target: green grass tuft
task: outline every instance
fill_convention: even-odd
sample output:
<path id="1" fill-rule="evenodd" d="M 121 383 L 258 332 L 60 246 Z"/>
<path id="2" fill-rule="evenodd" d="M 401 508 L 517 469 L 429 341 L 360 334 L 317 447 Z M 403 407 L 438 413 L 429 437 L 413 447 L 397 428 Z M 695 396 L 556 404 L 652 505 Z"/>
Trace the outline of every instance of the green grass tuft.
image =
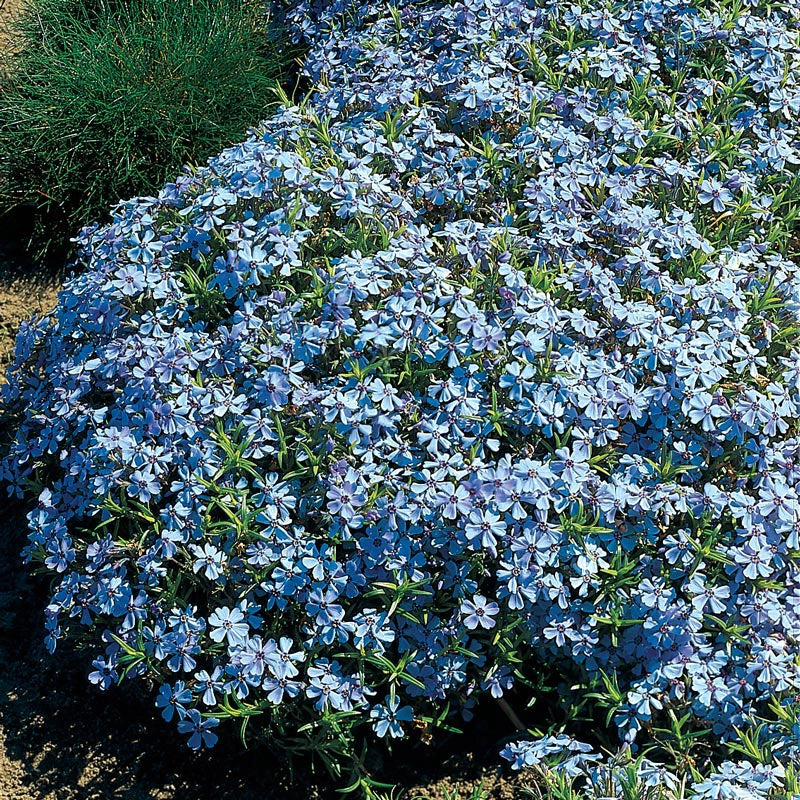
<path id="1" fill-rule="evenodd" d="M 13 46 L 0 56 L 0 213 L 22 208 L 32 216 L 33 232 L 28 245 L 32 255 L 64 255 L 69 239 L 83 225 L 108 218 L 108 208 L 121 198 L 153 193 L 185 163 L 198 163 L 239 139 L 276 104 L 275 86 L 290 79 L 295 53 L 287 47 L 279 25 L 269 17 L 269 6 L 260 0 L 29 0 L 10 26 Z"/>

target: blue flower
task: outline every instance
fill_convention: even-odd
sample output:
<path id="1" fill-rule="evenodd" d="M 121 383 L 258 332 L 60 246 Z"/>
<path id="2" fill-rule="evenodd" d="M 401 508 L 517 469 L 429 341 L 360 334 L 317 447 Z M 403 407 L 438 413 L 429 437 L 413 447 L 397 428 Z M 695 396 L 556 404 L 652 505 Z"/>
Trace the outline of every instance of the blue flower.
<path id="1" fill-rule="evenodd" d="M 400 706 L 400 699 L 396 696 L 387 696 L 383 705 L 377 704 L 370 710 L 370 717 L 374 720 L 372 728 L 381 739 L 388 735 L 393 738 L 398 738 L 404 736 L 404 731 L 401 725 L 402 722 L 411 722 L 414 717 L 412 708 L 408 706 Z"/>
<path id="2" fill-rule="evenodd" d="M 218 741 L 218 737 L 211 729 L 219 725 L 219 719 L 212 717 L 202 718 L 199 712 L 195 709 L 190 709 L 186 714 L 178 723 L 178 730 L 182 733 L 189 733 L 190 735 L 188 742 L 189 747 L 194 750 L 199 750 L 204 746 L 210 748 L 214 746 Z"/>
<path id="3" fill-rule="evenodd" d="M 211 627 L 210 638 L 217 643 L 225 641 L 230 645 L 243 645 L 246 641 L 249 631 L 249 626 L 245 619 L 243 611 L 237 607 L 232 608 L 226 607 L 219 607 L 209 615 L 208 622 Z"/>
<path id="4" fill-rule="evenodd" d="M 704 204 L 711 203 L 714 211 L 719 213 L 725 210 L 726 204 L 730 203 L 733 199 L 733 195 L 731 191 L 717 180 L 713 179 L 706 179 L 702 181 L 698 195 L 698 200 Z"/>
<path id="5" fill-rule="evenodd" d="M 221 667 L 218 665 L 210 675 L 207 670 L 201 670 L 194 675 L 197 691 L 202 690 L 202 702 L 208 706 L 215 706 L 218 701 L 217 694 L 223 690 L 224 683 L 221 679 L 223 672 Z"/>
<path id="6" fill-rule="evenodd" d="M 286 105 L 203 167 L 184 172 L 155 196 L 119 203 L 108 225 L 85 228 L 77 238 L 84 271 L 66 283 L 54 312 L 22 327 L 2 395 L 10 425 L 0 475 L 13 495 L 31 500 L 24 560 L 53 579 L 44 619 L 47 648 L 68 637 L 103 643 L 90 678 L 103 687 L 122 676 L 141 685 L 156 682 L 161 712 L 185 723 L 196 747 L 234 700 L 248 700 L 266 730 L 318 734 L 336 711 L 353 737 L 412 734 L 406 713 L 470 715 L 478 698 L 570 678 L 557 719 L 614 707 L 602 737 L 646 750 L 654 743 L 700 764 L 723 764 L 738 731 L 788 706 L 799 683 L 796 662 L 800 631 L 798 467 L 800 269 L 792 252 L 800 116 L 794 60 L 798 34 L 790 6 L 743 3 L 726 8 L 673 0 L 604 6 L 490 0 L 368 3 L 351 15 L 349 0 L 290 0 L 286 19 L 308 50 L 304 68 L 314 88 L 302 108 Z M 508 754 L 518 766 L 563 761 L 566 778 L 618 789 L 617 780 L 657 781 L 660 767 L 642 763 L 627 774 L 558 732 L 536 743 L 510 745 Z M 785 759 L 797 744 L 790 723 L 770 718 L 757 745 Z M 766 780 L 761 772 L 728 765 L 702 792 Z M 389 686 L 391 699 L 373 708 L 370 697 Z"/>
<path id="7" fill-rule="evenodd" d="M 472 600 L 466 600 L 461 603 L 460 610 L 463 616 L 465 626 L 469 629 L 481 628 L 490 629 L 496 625 L 496 621 L 493 617 L 499 613 L 500 609 L 497 603 L 488 601 L 484 596 L 477 594 L 472 597 Z"/>
<path id="8" fill-rule="evenodd" d="M 186 687 L 184 682 L 179 680 L 172 686 L 166 683 L 161 685 L 155 704 L 157 707 L 162 709 L 162 716 L 166 722 L 170 722 L 177 710 L 180 720 L 187 714 L 185 706 L 192 701 L 192 692 Z"/>
<path id="9" fill-rule="evenodd" d="M 196 573 L 202 570 L 207 578 L 213 582 L 220 578 L 226 559 L 225 554 L 214 546 L 210 544 L 206 544 L 202 546 L 191 546 L 195 559 L 192 570 Z"/>
<path id="10" fill-rule="evenodd" d="M 91 665 L 95 668 L 89 675 L 89 681 L 104 690 L 107 689 L 118 681 L 119 675 L 115 668 L 115 664 L 113 659 L 105 659 L 101 657 L 94 660 Z"/>

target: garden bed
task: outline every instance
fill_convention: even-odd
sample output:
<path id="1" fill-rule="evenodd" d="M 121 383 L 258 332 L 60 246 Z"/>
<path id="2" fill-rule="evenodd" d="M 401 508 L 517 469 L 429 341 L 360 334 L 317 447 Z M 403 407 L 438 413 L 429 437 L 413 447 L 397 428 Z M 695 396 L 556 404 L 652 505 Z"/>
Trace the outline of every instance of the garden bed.
<path id="1" fill-rule="evenodd" d="M 0 517 L 0 796 L 6 800 L 101 800 L 124 797 L 128 800 L 168 800 L 184 796 L 199 800 L 266 800 L 291 796 L 301 798 L 326 797 L 326 789 L 308 783 L 294 784 L 288 772 L 256 748 L 243 754 L 236 740 L 201 758 L 188 751 L 175 730 L 154 720 L 157 713 L 150 703 L 125 689 L 101 696 L 85 679 L 86 663 L 73 654 L 60 661 L 49 658 L 43 643 L 41 608 L 46 597 L 45 585 L 18 569 L 26 524 L 23 507 L 3 502 L 3 513 Z M 10 226 L 0 232 L 0 383 L 10 361 L 17 330 L 24 320 L 50 311 L 66 273 L 49 267 L 33 267 L 26 259 L 20 246 L 18 228 Z M 507 779 L 498 768 L 482 767 L 480 756 L 451 757 L 430 750 L 428 763 L 417 762 L 416 770 L 400 769 L 407 777 L 409 798 L 505 800 L 519 796 L 519 779 Z M 21 5 L 20 0 L 0 0 L 0 47 L 9 46 L 3 21 Z M 497 760 L 493 750 L 484 755 L 488 764 Z"/>

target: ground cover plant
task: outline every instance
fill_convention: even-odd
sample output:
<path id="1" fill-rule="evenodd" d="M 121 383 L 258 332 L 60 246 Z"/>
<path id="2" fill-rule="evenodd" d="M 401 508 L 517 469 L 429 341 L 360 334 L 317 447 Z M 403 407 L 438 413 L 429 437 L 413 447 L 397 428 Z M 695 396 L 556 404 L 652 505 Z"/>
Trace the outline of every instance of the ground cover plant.
<path id="1" fill-rule="evenodd" d="M 8 24 L 10 44 L 0 56 L 0 207 L 6 213 L 22 207 L 33 214 L 31 253 L 62 257 L 69 240 L 80 227 L 95 219 L 108 220 L 108 207 L 123 197 L 155 191 L 187 161 L 202 161 L 243 136 L 276 100 L 271 90 L 289 73 L 293 53 L 283 46 L 280 26 L 275 23 L 269 4 L 255 0 L 90 0 L 28 0 Z"/>
<path id="2" fill-rule="evenodd" d="M 157 195 L 120 203 L 110 225 L 85 227 L 80 236 L 82 274 L 67 284 L 55 312 L 21 330 L 3 401 L 13 424 L 2 476 L 18 496 L 36 496 L 25 558 L 55 581 L 45 616 L 49 649 L 72 635 L 93 654 L 89 679 L 104 689 L 129 679 L 153 690 L 156 707 L 200 750 L 235 729 L 293 752 L 312 751 L 365 793 L 374 785 L 365 748 L 376 740 L 434 736 L 497 699 L 525 721 L 527 701 L 560 695 L 560 714 L 503 747 L 513 765 L 538 771 L 552 796 L 780 797 L 797 792 L 800 537 L 800 385 L 798 235 L 798 5 L 687 2 L 581 3 L 500 2 L 355 4 L 342 0 L 324 5 L 292 4 L 288 19 L 309 48 L 306 69 L 316 89 L 300 107 L 289 103 L 203 169 L 188 168 Z"/>

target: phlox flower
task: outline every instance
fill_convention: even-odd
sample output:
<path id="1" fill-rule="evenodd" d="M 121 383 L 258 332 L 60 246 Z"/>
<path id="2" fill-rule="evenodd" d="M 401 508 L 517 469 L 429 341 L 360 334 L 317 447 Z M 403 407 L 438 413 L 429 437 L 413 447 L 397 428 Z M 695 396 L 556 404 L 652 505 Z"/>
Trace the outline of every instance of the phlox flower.
<path id="1" fill-rule="evenodd" d="M 496 621 L 493 617 L 499 613 L 500 609 L 497 603 L 488 601 L 484 596 L 477 594 L 470 600 L 466 600 L 461 603 L 460 611 L 463 616 L 465 626 L 469 629 L 474 629 L 479 627 L 489 629 L 495 627 Z"/>
<path id="2" fill-rule="evenodd" d="M 414 717 L 412 708 L 408 706 L 400 706 L 400 699 L 396 696 L 387 696 L 383 704 L 377 704 L 370 710 L 370 717 L 374 720 L 373 729 L 380 738 L 387 736 L 397 738 L 404 736 L 404 731 L 401 725 L 402 722 L 411 722 Z"/>

